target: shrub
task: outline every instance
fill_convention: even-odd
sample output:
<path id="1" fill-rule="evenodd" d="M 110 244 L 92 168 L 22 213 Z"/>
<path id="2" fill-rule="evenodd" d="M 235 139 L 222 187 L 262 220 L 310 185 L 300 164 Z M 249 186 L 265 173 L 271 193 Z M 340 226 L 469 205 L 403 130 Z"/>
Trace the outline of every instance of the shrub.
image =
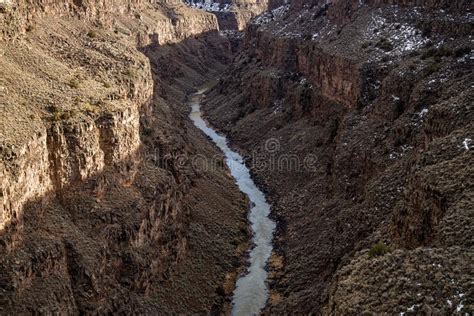
<path id="1" fill-rule="evenodd" d="M 59 112 L 55 112 L 54 114 L 53 112 L 53 116 L 52 118 L 53 122 L 57 122 L 61 121 L 61 113 Z"/>
<path id="2" fill-rule="evenodd" d="M 452 51 L 449 47 L 445 46 L 440 46 L 442 47 L 439 47 L 436 53 L 435 57 L 447 57 L 451 56 L 453 52 Z"/>
<path id="3" fill-rule="evenodd" d="M 70 87 L 75 89 L 79 88 L 80 84 L 80 79 L 77 77 L 72 78 L 69 82 L 69 85 Z"/>
<path id="4" fill-rule="evenodd" d="M 375 46 L 385 51 L 390 51 L 394 49 L 393 45 L 390 41 L 385 38 L 381 38 L 379 42 Z"/>
<path id="5" fill-rule="evenodd" d="M 64 120 L 69 120 L 72 116 L 72 112 L 70 111 L 65 111 L 67 112 L 63 112 L 61 115 L 61 119 Z"/>
<path id="6" fill-rule="evenodd" d="M 471 52 L 471 48 L 468 46 L 461 46 L 463 47 L 458 47 L 454 52 L 454 56 L 458 58 L 462 57 Z"/>
<path id="7" fill-rule="evenodd" d="M 391 252 L 391 248 L 383 243 L 381 242 L 378 243 L 372 246 L 368 253 L 370 258 L 379 257 Z"/>
<path id="8" fill-rule="evenodd" d="M 437 62 L 432 62 L 434 63 L 430 63 L 425 69 L 426 75 L 428 76 L 434 73 L 439 71 L 441 67 L 441 65 Z"/>
<path id="9" fill-rule="evenodd" d="M 421 57 L 423 59 L 425 59 L 433 57 L 439 60 L 440 59 L 445 56 L 447 57 L 452 55 L 452 50 L 446 46 L 442 46 L 438 48 L 431 48 L 424 53 Z"/>
<path id="10" fill-rule="evenodd" d="M 82 106 L 83 110 L 84 110 L 89 113 L 98 114 L 100 111 L 100 107 L 96 105 L 93 105 L 87 102 L 84 102 Z"/>
<path id="11" fill-rule="evenodd" d="M 132 67 L 128 67 L 126 71 L 126 76 L 133 79 L 137 77 L 137 75 L 135 71 Z"/>
<path id="12" fill-rule="evenodd" d="M 425 21 L 418 21 L 416 27 L 419 29 L 421 29 L 423 37 L 430 37 L 432 33 L 432 28 L 429 22 Z"/>
<path id="13" fill-rule="evenodd" d="M 304 41 L 308 41 L 312 40 L 313 36 L 312 34 L 308 33 L 304 33 L 302 37 Z"/>
<path id="14" fill-rule="evenodd" d="M 93 30 L 90 30 L 87 34 L 88 37 L 91 38 L 95 38 L 97 37 L 97 33 Z"/>

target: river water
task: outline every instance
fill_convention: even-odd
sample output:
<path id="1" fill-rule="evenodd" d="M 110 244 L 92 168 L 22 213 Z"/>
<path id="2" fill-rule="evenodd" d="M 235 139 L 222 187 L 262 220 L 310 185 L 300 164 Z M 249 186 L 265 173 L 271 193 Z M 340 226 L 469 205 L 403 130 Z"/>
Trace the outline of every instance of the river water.
<path id="1" fill-rule="evenodd" d="M 274 232 L 277 224 L 269 218 L 270 212 L 270 206 L 267 202 L 264 195 L 255 184 L 251 177 L 248 169 L 245 165 L 242 156 L 229 148 L 226 137 L 219 134 L 205 123 L 202 117 L 202 113 L 200 109 L 200 101 L 202 96 L 206 90 L 201 90 L 193 96 L 191 102 L 192 110 L 190 114 L 190 118 L 196 126 L 212 139 L 215 144 L 220 148 L 225 155 L 227 165 L 240 190 L 248 196 L 251 202 L 251 207 L 248 217 L 252 227 L 253 235 L 252 239 L 253 245 L 249 255 L 249 265 L 245 274 L 241 275 L 237 281 L 232 300 L 232 315 L 258 315 L 265 306 L 268 299 L 269 293 L 267 282 L 267 274 L 266 266 L 272 251 L 272 241 Z"/>

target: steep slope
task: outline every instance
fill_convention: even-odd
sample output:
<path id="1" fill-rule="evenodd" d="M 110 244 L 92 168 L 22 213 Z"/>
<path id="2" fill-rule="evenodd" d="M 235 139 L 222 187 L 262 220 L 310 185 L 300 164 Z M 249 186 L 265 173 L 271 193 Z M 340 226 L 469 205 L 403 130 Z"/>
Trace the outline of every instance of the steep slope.
<path id="1" fill-rule="evenodd" d="M 472 3 L 468 1 L 295 1 L 292 6 L 281 7 L 254 20 L 247 31 L 244 50 L 238 55 L 219 83 L 208 95 L 204 108 L 211 123 L 232 137 L 234 145 L 246 155 L 255 177 L 268 192 L 280 225 L 276 251 L 271 264 L 273 292 L 269 308 L 273 313 L 317 313 L 338 314 L 427 312 L 431 313 L 472 313 L 472 249 L 473 193 L 473 98 Z"/>
<path id="2" fill-rule="evenodd" d="M 199 0 L 190 0 L 184 2 L 189 6 L 197 9 L 204 10 L 213 14 L 217 17 L 220 30 L 224 31 L 231 30 L 244 31 L 251 19 L 252 19 L 261 14 L 269 9 L 273 9 L 277 5 L 278 1 L 258 0 L 221 0 L 217 1 Z"/>
<path id="3" fill-rule="evenodd" d="M 0 12 L 2 37 L 0 41 L 0 176 L 0 314 L 25 313 L 201 313 L 220 310 L 229 291 L 248 239 L 246 218 L 247 203 L 225 168 L 220 153 L 186 120 L 184 103 L 187 94 L 222 71 L 230 56 L 230 44 L 217 33 L 217 20 L 213 15 L 190 9 L 179 3 L 160 4 L 153 1 L 33 1 L 2 2 Z"/>

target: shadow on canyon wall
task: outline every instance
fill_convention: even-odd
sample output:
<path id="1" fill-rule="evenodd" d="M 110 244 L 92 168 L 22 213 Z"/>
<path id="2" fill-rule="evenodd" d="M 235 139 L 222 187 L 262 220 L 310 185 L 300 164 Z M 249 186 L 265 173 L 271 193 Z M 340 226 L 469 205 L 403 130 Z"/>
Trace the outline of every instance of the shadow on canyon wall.
<path id="1" fill-rule="evenodd" d="M 242 256 L 247 249 L 248 231 L 246 219 L 247 201 L 235 186 L 222 161 L 219 168 L 199 169 L 189 163 L 189 158 L 196 154 L 213 160 L 221 155 L 187 119 L 188 108 L 184 104 L 186 96 L 198 86 L 216 77 L 231 60 L 230 45 L 214 31 L 174 44 L 160 46 L 153 44 L 140 49 L 150 60 L 153 69 L 154 85 L 153 101 L 141 108 L 140 130 L 141 148 L 130 157 L 82 181 L 70 184 L 57 191 L 26 203 L 21 216 L 0 233 L 0 312 L 89 313 L 123 312 L 127 313 L 174 312 L 190 312 L 205 313 L 220 310 L 231 291 Z"/>

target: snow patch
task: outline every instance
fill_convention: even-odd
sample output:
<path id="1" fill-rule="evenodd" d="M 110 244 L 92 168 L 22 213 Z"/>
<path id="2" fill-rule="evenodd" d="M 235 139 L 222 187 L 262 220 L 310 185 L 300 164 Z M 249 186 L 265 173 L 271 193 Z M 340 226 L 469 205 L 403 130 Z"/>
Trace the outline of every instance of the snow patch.
<path id="1" fill-rule="evenodd" d="M 185 4 L 195 9 L 198 9 L 207 11 L 212 12 L 230 12 L 232 8 L 233 7 L 229 4 L 222 4 L 208 0 L 203 0 L 205 1 L 192 2 L 194 1 L 185 1 Z"/>
<path id="2" fill-rule="evenodd" d="M 423 109 L 418 113 L 418 117 L 421 118 L 422 118 L 430 111 L 426 108 L 424 109 Z"/>
<path id="3" fill-rule="evenodd" d="M 469 138 L 465 138 L 467 139 L 464 139 L 463 143 L 462 143 L 464 148 L 466 149 L 464 150 L 468 150 L 470 149 L 470 145 L 472 141 L 473 140 Z"/>
<path id="4" fill-rule="evenodd" d="M 265 13 L 255 18 L 251 23 L 255 25 L 261 25 L 266 24 L 279 18 L 280 18 L 289 11 L 289 5 L 283 5 L 271 11 Z"/>

